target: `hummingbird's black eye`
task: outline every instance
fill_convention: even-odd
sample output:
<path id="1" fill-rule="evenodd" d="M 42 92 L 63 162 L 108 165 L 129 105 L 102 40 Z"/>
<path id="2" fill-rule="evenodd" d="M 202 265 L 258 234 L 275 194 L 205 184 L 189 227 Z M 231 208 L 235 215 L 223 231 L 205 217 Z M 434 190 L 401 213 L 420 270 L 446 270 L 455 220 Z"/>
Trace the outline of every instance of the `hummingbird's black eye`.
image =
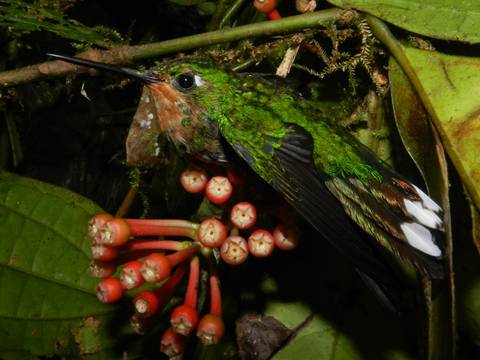
<path id="1" fill-rule="evenodd" d="M 176 81 L 178 85 L 181 89 L 188 90 L 195 86 L 195 78 L 193 73 L 185 73 L 177 76 Z"/>

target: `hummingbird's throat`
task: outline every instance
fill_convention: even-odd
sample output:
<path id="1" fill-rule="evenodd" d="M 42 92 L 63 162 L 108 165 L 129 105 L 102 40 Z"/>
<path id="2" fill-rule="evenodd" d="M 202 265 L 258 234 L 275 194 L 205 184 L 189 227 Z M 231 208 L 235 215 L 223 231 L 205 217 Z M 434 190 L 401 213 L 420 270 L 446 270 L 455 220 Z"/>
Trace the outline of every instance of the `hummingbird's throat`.
<path id="1" fill-rule="evenodd" d="M 132 165 L 146 166 L 150 167 L 162 162 L 164 157 L 165 145 L 163 139 L 167 139 L 179 150 L 205 161 L 225 162 L 225 154 L 220 139 L 217 123 L 211 120 L 205 109 L 198 105 L 186 94 L 177 89 L 167 82 L 154 83 L 145 86 L 127 138 L 126 146 L 127 154 L 127 162 Z"/>
<path id="2" fill-rule="evenodd" d="M 177 148 L 184 148 L 189 152 L 192 140 L 195 134 L 195 129 L 200 126 L 199 117 L 200 113 L 196 106 L 188 99 L 186 95 L 181 92 L 168 83 L 157 83 L 146 86 L 150 91 L 150 97 L 154 103 L 159 127 L 161 132 L 166 133 L 168 137 Z"/>

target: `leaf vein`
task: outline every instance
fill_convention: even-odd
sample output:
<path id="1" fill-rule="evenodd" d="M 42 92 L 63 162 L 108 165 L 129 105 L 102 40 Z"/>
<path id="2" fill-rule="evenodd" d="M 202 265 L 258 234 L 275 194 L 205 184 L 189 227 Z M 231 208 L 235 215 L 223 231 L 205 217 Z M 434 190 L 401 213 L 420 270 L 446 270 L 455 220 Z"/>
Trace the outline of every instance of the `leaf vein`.
<path id="1" fill-rule="evenodd" d="M 27 219 L 38 224 L 43 227 L 49 229 L 54 233 L 60 237 L 66 240 L 66 243 L 68 243 L 79 251 L 88 259 L 89 259 L 89 254 L 85 251 L 79 246 L 73 242 L 67 237 L 56 229 L 50 226 L 50 224 L 31 217 L 27 214 L 23 213 L 20 211 L 16 209 L 11 206 L 7 205 L 7 198 L 5 202 L 6 203 L 0 203 L 0 206 L 16 214 L 21 217 L 25 220 Z M 71 231 L 71 229 L 68 230 Z"/>

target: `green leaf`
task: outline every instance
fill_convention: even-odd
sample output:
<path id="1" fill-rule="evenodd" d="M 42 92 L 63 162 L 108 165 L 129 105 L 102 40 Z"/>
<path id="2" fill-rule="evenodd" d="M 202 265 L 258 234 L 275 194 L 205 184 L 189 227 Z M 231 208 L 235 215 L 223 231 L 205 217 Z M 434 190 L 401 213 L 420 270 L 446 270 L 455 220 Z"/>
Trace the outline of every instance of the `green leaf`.
<path id="1" fill-rule="evenodd" d="M 120 323 L 114 332 L 111 323 L 119 310 L 119 306 L 109 306 L 99 303 L 93 292 L 98 281 L 90 276 L 88 268 L 89 262 L 89 243 L 85 236 L 87 222 L 92 215 L 102 210 L 93 203 L 67 190 L 0 171 L 0 340 L 0 358 L 7 359 L 31 358 L 56 354 L 71 359 L 93 354 L 90 358 L 119 358 L 114 347 L 120 344 L 123 329 Z"/>
<path id="2" fill-rule="evenodd" d="M 478 145 L 480 141 L 480 109 L 477 95 L 480 91 L 480 58 L 465 57 L 449 55 L 407 47 L 401 47 L 405 59 L 406 65 L 410 67 L 415 87 L 431 117 L 446 150 L 477 207 L 480 208 L 480 158 L 478 154 Z"/>
<path id="3" fill-rule="evenodd" d="M 436 145 L 430 125 L 430 120 L 420 100 L 414 91 L 410 82 L 396 61 L 391 57 L 389 61 L 389 77 L 391 88 L 391 92 L 392 102 L 395 120 L 399 134 L 405 148 L 415 163 L 428 187 L 431 192 L 429 181 L 431 174 L 438 174 L 438 159 L 434 150 Z M 440 178 L 435 175 L 434 179 Z"/>
<path id="4" fill-rule="evenodd" d="M 369 13 L 378 17 L 401 28 L 423 35 L 446 40 L 456 40 L 471 43 L 480 43 L 480 33 L 477 26 L 480 22 L 480 2 L 468 0 L 384 0 L 380 1 L 376 0 L 327 0 L 331 3 L 343 8 L 352 8 Z"/>

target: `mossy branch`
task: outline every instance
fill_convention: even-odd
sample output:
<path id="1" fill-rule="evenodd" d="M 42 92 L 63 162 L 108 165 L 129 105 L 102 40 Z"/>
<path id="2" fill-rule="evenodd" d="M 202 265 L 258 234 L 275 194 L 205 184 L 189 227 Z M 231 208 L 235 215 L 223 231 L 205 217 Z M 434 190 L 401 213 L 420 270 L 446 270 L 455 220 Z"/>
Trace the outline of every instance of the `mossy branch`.
<path id="1" fill-rule="evenodd" d="M 269 21 L 220 30 L 154 43 L 132 46 L 122 46 L 103 51 L 91 49 L 77 56 L 106 63 L 121 65 L 159 56 L 216 44 L 230 42 L 253 37 L 278 35 L 326 25 L 336 21 L 352 18 L 352 12 L 334 8 L 311 13 L 288 17 L 274 21 Z M 6 87 L 50 77 L 59 77 L 71 74 L 86 72 L 85 68 L 59 61 L 51 61 L 14 70 L 0 72 L 0 87 Z"/>

